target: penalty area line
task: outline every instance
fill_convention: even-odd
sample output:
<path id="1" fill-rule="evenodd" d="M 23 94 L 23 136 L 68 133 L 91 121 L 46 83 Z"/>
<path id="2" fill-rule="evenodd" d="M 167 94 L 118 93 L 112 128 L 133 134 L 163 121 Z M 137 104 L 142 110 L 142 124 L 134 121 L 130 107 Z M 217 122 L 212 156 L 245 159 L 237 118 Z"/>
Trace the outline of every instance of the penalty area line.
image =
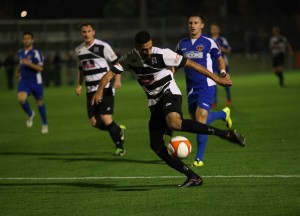
<path id="1" fill-rule="evenodd" d="M 48 180 L 96 180 L 115 179 L 167 179 L 184 178 L 184 176 L 98 176 L 100 177 L 94 176 L 89 176 L 85 177 L 0 177 L 0 180 L 29 180 L 45 181 Z M 300 175 L 237 175 L 233 176 L 227 175 L 215 175 L 211 176 L 201 176 L 204 178 L 300 178 Z"/>

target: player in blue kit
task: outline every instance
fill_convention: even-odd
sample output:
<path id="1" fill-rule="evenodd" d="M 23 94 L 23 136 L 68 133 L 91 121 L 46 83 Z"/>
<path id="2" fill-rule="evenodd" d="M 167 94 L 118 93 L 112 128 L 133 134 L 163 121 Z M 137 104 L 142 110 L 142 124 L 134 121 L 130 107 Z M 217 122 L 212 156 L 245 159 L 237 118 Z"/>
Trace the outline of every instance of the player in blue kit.
<path id="1" fill-rule="evenodd" d="M 43 55 L 41 51 L 33 48 L 34 40 L 33 34 L 29 32 L 25 32 L 23 35 L 23 43 L 24 49 L 19 50 L 18 55 L 19 60 L 19 64 L 16 75 L 20 80 L 18 88 L 18 100 L 25 113 L 29 116 L 26 123 L 28 128 L 31 128 L 33 125 L 33 120 L 35 116 L 35 112 L 31 109 L 28 100 L 28 96 L 33 95 L 36 101 L 40 115 L 42 119 L 42 126 L 41 133 L 46 134 L 48 133 L 48 126 L 46 114 L 46 108 L 43 101 L 43 89 L 41 72 L 43 71 L 43 67 L 44 59 Z"/>
<path id="2" fill-rule="evenodd" d="M 216 23 L 212 23 L 210 26 L 210 30 L 212 38 L 215 40 L 219 47 L 219 48 L 222 52 L 222 56 L 225 62 L 226 66 L 226 71 L 228 74 L 229 68 L 229 66 L 227 54 L 231 53 L 231 47 L 228 42 L 226 38 L 220 35 L 220 28 L 218 24 Z M 226 93 L 226 105 L 229 106 L 231 105 L 231 96 L 230 87 L 228 86 L 224 86 Z M 221 73 L 219 69 L 218 60 L 219 59 L 212 58 L 213 62 L 213 72 L 221 74 L 219 73 Z M 217 107 L 217 85 L 215 85 L 215 92 L 214 96 L 213 107 Z"/>
<path id="3" fill-rule="evenodd" d="M 184 67 L 186 79 L 186 87 L 188 99 L 188 109 L 192 119 L 205 124 L 209 124 L 218 119 L 224 120 L 230 129 L 232 125 L 232 121 L 230 117 L 230 109 L 227 107 L 220 111 L 214 112 L 210 112 L 214 96 L 216 83 L 211 79 L 196 72 L 191 68 Z M 215 41 L 211 38 L 202 34 L 202 30 L 204 27 L 204 19 L 201 13 L 193 13 L 188 18 L 188 24 L 190 36 L 179 41 L 176 50 L 177 53 L 200 64 L 206 68 L 212 73 L 213 69 L 212 57 L 213 58 L 217 59 L 220 72 L 222 77 L 227 76 L 225 63 L 221 51 Z M 203 134 L 197 134 L 197 151 L 195 159 L 192 165 L 198 167 L 204 166 L 204 152 L 206 147 L 208 136 Z"/>

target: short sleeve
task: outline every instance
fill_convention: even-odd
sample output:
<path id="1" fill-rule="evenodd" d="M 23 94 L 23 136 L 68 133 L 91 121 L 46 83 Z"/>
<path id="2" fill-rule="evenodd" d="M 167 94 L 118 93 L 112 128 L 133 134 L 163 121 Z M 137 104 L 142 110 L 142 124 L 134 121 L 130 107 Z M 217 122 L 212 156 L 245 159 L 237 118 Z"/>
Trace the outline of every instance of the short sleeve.
<path id="1" fill-rule="evenodd" d="M 177 67 L 181 65 L 182 65 L 182 61 L 184 61 L 184 57 L 181 55 L 175 52 L 170 49 L 163 49 L 163 57 L 164 61 L 167 66 L 173 66 Z"/>
<path id="2" fill-rule="evenodd" d="M 222 53 L 218 46 L 214 40 L 210 40 L 211 42 L 211 46 L 210 53 L 212 56 L 213 57 L 217 59 L 222 55 Z"/>
<path id="3" fill-rule="evenodd" d="M 117 56 L 111 47 L 111 45 L 110 47 L 107 43 L 106 46 L 104 48 L 104 56 L 107 61 L 112 62 L 116 61 L 118 57 Z"/>

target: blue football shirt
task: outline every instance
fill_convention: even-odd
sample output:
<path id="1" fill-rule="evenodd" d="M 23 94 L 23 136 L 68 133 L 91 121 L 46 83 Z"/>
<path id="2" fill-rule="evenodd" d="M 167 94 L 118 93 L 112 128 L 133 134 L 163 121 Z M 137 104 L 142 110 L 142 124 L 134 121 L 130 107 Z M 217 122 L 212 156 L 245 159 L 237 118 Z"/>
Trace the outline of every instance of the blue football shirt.
<path id="1" fill-rule="evenodd" d="M 224 48 L 226 49 L 231 48 L 231 47 L 228 42 L 226 38 L 221 36 L 220 36 L 216 38 L 214 38 L 216 42 L 220 48 Z M 213 72 L 219 72 L 218 63 L 217 59 L 215 58 L 213 58 Z M 229 65 L 228 59 L 225 53 L 222 52 L 222 55 L 224 59 L 226 65 L 226 69 L 228 72 L 228 63 Z"/>
<path id="2" fill-rule="evenodd" d="M 180 40 L 175 51 L 179 54 L 200 64 L 205 67 L 212 72 L 213 70 L 213 65 L 212 58 L 218 58 L 221 56 L 221 52 L 218 46 L 215 41 L 211 38 L 207 36 L 202 34 L 199 38 L 195 39 L 187 38 Z M 190 68 L 186 67 L 184 69 L 186 77 L 187 90 L 195 88 L 201 88 L 204 86 L 211 86 L 215 85 L 215 82 L 209 78 L 197 72 Z"/>
<path id="3" fill-rule="evenodd" d="M 42 79 L 40 71 L 39 72 L 33 69 L 27 65 L 20 63 L 21 79 L 21 80 L 29 82 L 34 82 L 32 83 L 40 84 L 42 83 Z M 44 62 L 44 58 L 42 52 L 36 49 L 27 50 L 21 49 L 23 50 L 19 50 L 18 55 L 19 60 L 24 59 L 24 58 L 35 64 L 42 66 L 43 66 Z"/>

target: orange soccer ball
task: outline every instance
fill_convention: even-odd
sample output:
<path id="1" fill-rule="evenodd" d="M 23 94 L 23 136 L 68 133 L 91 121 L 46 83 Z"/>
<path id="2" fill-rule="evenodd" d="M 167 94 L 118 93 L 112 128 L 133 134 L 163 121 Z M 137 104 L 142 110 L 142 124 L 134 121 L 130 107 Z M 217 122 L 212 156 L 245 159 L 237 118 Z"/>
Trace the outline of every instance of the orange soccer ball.
<path id="1" fill-rule="evenodd" d="M 180 136 L 174 136 L 167 145 L 167 148 L 169 155 L 182 159 L 183 159 L 187 158 L 190 154 L 192 149 L 192 146 L 190 142 L 186 137 Z"/>

